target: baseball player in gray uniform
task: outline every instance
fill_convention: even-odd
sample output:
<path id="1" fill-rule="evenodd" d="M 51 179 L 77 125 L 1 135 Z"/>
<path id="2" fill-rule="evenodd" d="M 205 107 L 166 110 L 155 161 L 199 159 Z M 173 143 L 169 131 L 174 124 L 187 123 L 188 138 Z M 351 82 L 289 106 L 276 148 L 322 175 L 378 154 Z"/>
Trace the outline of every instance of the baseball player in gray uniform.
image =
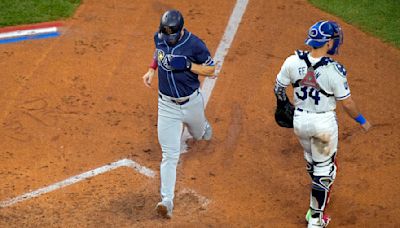
<path id="1" fill-rule="evenodd" d="M 193 34 L 184 28 L 184 20 L 182 14 L 176 10 L 170 10 L 165 12 L 161 18 L 159 29 L 154 36 L 154 40 L 156 48 L 153 60 L 147 73 L 143 76 L 144 84 L 150 88 L 156 69 L 158 68 L 158 88 L 159 92 L 158 105 L 158 138 L 162 151 L 162 161 L 160 166 L 161 186 L 161 200 L 156 207 L 158 213 L 165 218 L 171 218 L 173 209 L 173 203 L 176 178 L 176 171 L 181 149 L 181 140 L 184 123 L 186 125 L 190 134 L 197 140 L 210 140 L 212 135 L 212 129 L 206 118 L 204 110 L 204 102 L 200 86 L 198 75 L 209 76 L 214 76 L 215 65 L 209 51 L 203 41 Z"/>
<path id="2" fill-rule="evenodd" d="M 308 227 L 326 227 L 331 219 L 324 212 L 329 200 L 330 190 L 335 179 L 337 167 L 335 161 L 338 143 L 338 125 L 335 110 L 337 102 L 341 104 L 348 115 L 358 122 L 365 131 L 369 130 L 370 124 L 359 111 L 351 96 L 350 89 L 347 79 L 345 67 L 327 56 L 337 54 L 339 47 L 343 41 L 343 35 L 341 27 L 334 21 L 318 21 L 308 30 L 308 37 L 305 42 L 311 48 L 311 52 L 301 51 L 296 51 L 294 55 L 288 57 L 283 64 L 277 76 L 274 91 L 279 103 L 288 100 L 285 90 L 290 83 L 294 89 L 294 111 L 293 124 L 294 132 L 298 138 L 304 150 L 304 157 L 307 163 L 307 170 L 311 177 L 312 184 L 309 209 L 306 215 Z"/>

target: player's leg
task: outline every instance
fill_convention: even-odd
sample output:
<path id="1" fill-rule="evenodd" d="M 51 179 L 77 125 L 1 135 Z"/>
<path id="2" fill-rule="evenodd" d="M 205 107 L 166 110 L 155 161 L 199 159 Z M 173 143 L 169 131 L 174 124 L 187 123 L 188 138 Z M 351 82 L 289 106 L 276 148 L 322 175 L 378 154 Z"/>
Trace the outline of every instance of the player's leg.
<path id="1" fill-rule="evenodd" d="M 207 120 L 205 115 L 204 104 L 203 96 L 202 96 L 201 92 L 186 104 L 182 106 L 182 110 L 184 114 L 184 122 L 187 124 L 189 132 L 193 137 L 194 139 L 198 140 L 202 139 L 206 140 L 210 140 L 212 135 L 212 130 L 211 126 Z"/>
<path id="2" fill-rule="evenodd" d="M 311 146 L 313 165 L 313 177 L 310 201 L 311 216 L 309 222 L 309 227 L 319 226 L 320 227 L 325 227 L 329 222 L 330 218 L 326 215 L 324 213 L 329 200 L 331 188 L 336 176 L 336 169 L 335 158 L 338 140 L 338 128 L 335 115 L 333 112 L 323 114 L 319 114 L 317 119 L 314 120 L 315 133 L 311 141 Z"/>
<path id="3" fill-rule="evenodd" d="M 313 122 L 312 115 L 302 112 L 298 113 L 300 112 L 294 111 L 296 112 L 294 116 L 294 132 L 298 138 L 299 141 L 304 151 L 304 158 L 306 162 L 306 170 L 310 177 L 312 181 L 314 177 L 314 165 L 312 157 L 311 146 L 311 139 L 310 135 L 312 135 L 312 129 L 308 126 L 311 126 L 309 122 Z M 311 209 L 308 209 L 307 214 L 306 212 L 305 220 L 308 222 L 311 216 Z"/>
<path id="4" fill-rule="evenodd" d="M 180 152 L 180 144 L 182 128 L 182 118 L 183 116 L 179 108 L 175 105 L 167 101 L 163 101 L 159 99 L 158 120 L 158 138 L 162 151 L 162 159 L 160 167 L 161 187 L 161 193 L 162 201 L 157 205 L 157 209 L 160 214 L 167 218 L 171 217 L 173 205 L 174 194 L 176 179 L 176 170 Z"/>
<path id="5" fill-rule="evenodd" d="M 309 114 L 305 113 L 297 113 L 296 111 L 296 114 L 294 118 L 294 132 L 298 138 L 299 141 L 304 150 L 304 158 L 306 162 L 306 169 L 312 180 L 313 176 L 313 163 L 311 149 L 311 129 L 309 129 L 309 125 L 308 122 L 310 121 Z"/>

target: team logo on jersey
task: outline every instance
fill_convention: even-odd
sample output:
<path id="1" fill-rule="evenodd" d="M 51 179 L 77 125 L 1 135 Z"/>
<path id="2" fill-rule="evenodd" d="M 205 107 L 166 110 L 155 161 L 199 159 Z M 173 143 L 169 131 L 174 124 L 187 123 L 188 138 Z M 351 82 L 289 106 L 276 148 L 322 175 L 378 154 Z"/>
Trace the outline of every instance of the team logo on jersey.
<path id="1" fill-rule="evenodd" d="M 170 62 L 172 55 L 170 54 L 164 54 L 166 53 L 162 50 L 158 49 L 157 52 L 157 57 L 159 64 L 165 70 L 170 71 L 171 69 Z"/>
<path id="2" fill-rule="evenodd" d="M 346 77 L 347 76 L 347 72 L 343 65 L 342 65 L 339 63 L 335 62 L 334 64 L 335 68 L 342 77 Z"/>

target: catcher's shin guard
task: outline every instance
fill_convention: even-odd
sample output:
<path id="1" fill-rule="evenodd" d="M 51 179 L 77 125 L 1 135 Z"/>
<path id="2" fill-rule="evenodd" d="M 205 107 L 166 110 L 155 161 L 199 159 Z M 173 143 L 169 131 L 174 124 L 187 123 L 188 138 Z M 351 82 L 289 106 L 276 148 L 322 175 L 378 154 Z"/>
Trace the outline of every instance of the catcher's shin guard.
<path id="1" fill-rule="evenodd" d="M 323 213 L 327 204 L 328 199 L 329 195 L 330 187 L 333 183 L 333 181 L 332 177 L 327 176 L 321 177 L 316 175 L 313 179 L 311 194 L 311 195 L 310 207 L 312 211 L 312 216 L 317 213 Z"/>
<path id="2" fill-rule="evenodd" d="M 327 161 L 319 163 L 315 163 L 313 166 L 313 170 L 312 185 L 310 201 L 311 217 L 315 218 L 322 217 L 325 209 L 328 203 L 330 194 L 331 187 L 335 179 L 336 175 L 336 166 L 334 162 L 335 158 L 335 154 L 332 158 Z"/>

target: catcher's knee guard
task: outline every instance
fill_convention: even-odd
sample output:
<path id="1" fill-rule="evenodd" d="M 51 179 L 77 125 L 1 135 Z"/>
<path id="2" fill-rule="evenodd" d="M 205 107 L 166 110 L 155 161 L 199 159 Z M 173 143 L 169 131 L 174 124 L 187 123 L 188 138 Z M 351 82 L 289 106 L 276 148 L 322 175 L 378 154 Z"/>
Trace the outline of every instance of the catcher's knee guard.
<path id="1" fill-rule="evenodd" d="M 329 199 L 330 190 L 333 183 L 335 179 L 336 175 L 335 154 L 330 159 L 324 162 L 317 163 L 313 164 L 312 169 L 313 170 L 312 175 L 312 185 L 310 205 L 310 209 L 312 210 L 312 216 L 320 216 L 324 211 Z"/>

